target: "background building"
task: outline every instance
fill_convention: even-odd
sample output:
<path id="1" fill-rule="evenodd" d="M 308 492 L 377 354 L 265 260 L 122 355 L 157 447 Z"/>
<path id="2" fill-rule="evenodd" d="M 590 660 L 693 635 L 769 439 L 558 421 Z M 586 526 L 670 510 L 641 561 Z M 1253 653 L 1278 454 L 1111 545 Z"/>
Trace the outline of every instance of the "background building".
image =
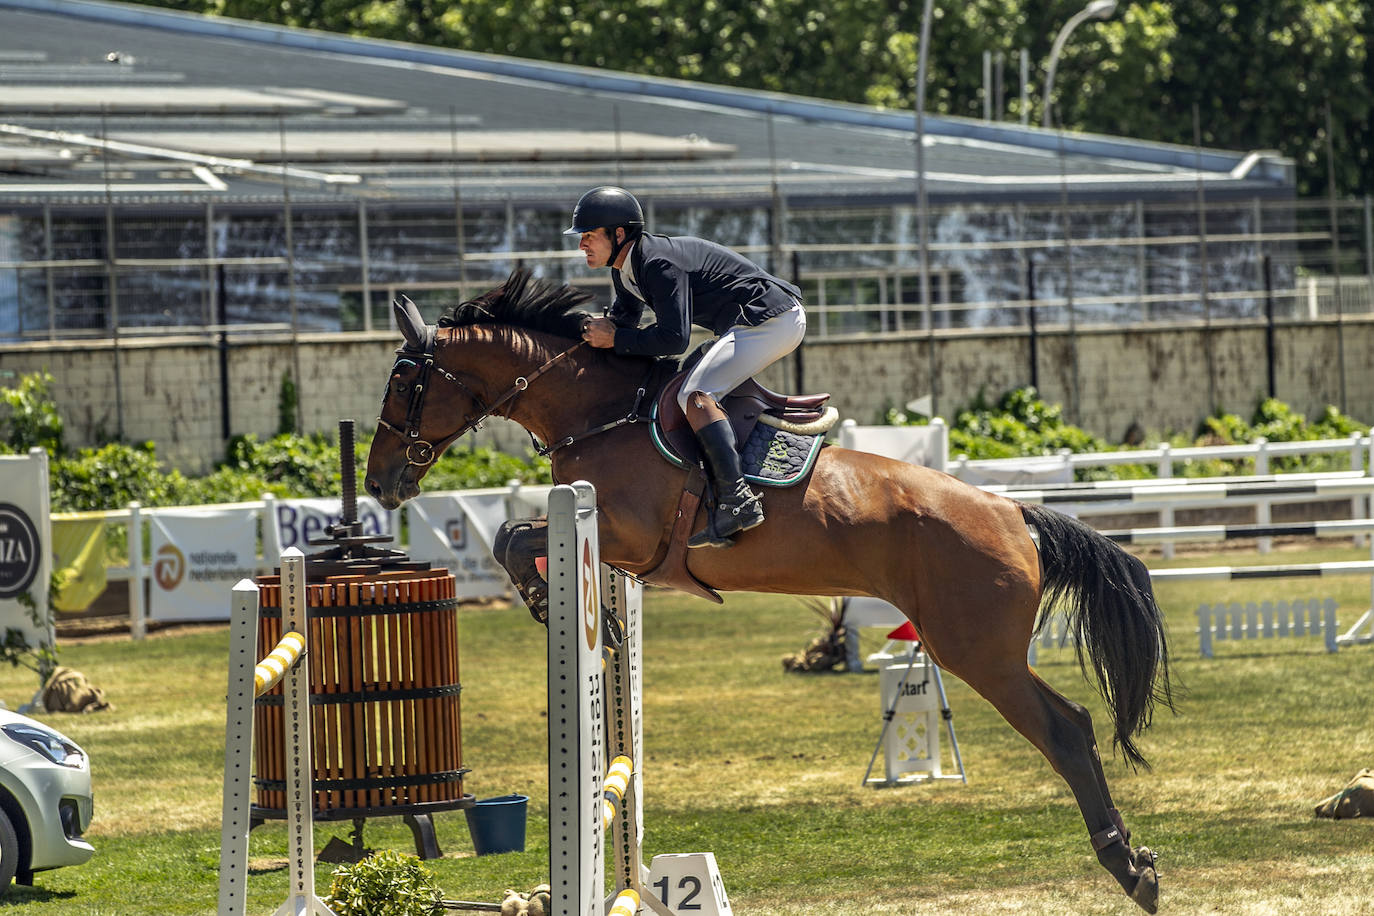
<path id="1" fill-rule="evenodd" d="M 712 236 L 803 285 L 814 343 L 922 345 L 924 366 L 873 401 L 850 397 L 864 422 L 884 403 L 932 393 L 948 408 L 985 384 L 1036 382 L 1061 396 L 1081 422 L 1091 416 L 1094 378 L 1083 378 L 1078 338 L 1097 329 L 1202 329 L 1206 380 L 1188 382 L 1200 394 L 1165 420 L 1184 424 L 1230 397 L 1213 349 L 1218 322 L 1331 324 L 1339 380 L 1311 385 L 1298 404 L 1347 398 L 1346 324 L 1369 314 L 1373 265 L 1369 201 L 1295 201 L 1291 163 L 1265 151 L 1228 152 L 1062 133 L 1005 122 L 925 117 L 923 171 L 917 174 L 912 113 L 259 25 L 138 6 L 70 0 L 0 0 L 0 342 L 0 370 L 61 364 L 60 395 L 89 402 L 92 388 L 67 389 L 84 353 L 100 364 L 84 377 L 114 400 L 74 423 L 77 440 L 109 434 L 168 442 L 166 403 L 134 423 L 159 388 L 131 385 L 132 348 L 184 346 L 208 359 L 207 391 L 251 370 L 264 374 L 253 389 L 273 397 L 285 371 L 298 380 L 306 424 L 335 425 L 300 356 L 317 338 L 386 354 L 392 297 L 405 292 L 432 318 L 440 306 L 492 286 L 519 263 L 547 276 L 605 288 L 560 234 L 577 195 L 594 184 L 622 184 L 641 196 L 655 231 Z M 1009 373 L 968 366 L 953 378 L 938 342 L 971 333 L 1008 336 L 1029 350 Z M 274 413 L 220 405 L 219 433 L 270 432 Z M 824 359 L 788 367 L 785 387 L 851 387 L 815 374 Z M 1034 341 L 1059 334 L 1071 347 L 1053 358 Z M 915 203 L 922 183 L 930 205 L 924 237 Z M 255 347 L 282 347 L 258 364 L 246 356 Z M 921 284 L 922 249 L 930 265 L 928 303 Z M 218 454 L 210 434 L 195 454 Z"/>

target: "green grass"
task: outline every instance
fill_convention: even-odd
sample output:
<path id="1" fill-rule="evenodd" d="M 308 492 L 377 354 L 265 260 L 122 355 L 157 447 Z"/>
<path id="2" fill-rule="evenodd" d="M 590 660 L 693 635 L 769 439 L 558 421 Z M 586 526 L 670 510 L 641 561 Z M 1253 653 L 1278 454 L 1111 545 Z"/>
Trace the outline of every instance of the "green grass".
<path id="1" fill-rule="evenodd" d="M 737 914 L 1131 913 L 1137 911 L 1096 863 L 1072 797 L 1047 763 L 982 700 L 951 676 L 945 681 L 969 781 L 876 790 L 858 785 L 880 729 L 876 675 L 786 675 L 779 660 L 815 635 L 818 620 L 793 598 L 732 595 L 723 608 L 695 599 L 651 591 L 645 621 L 645 853 L 714 851 Z M 1355 646 L 1327 655 L 1319 637 L 1218 644 L 1214 661 L 1198 658 L 1194 611 L 1199 602 L 1335 596 L 1343 629 L 1370 604 L 1369 578 L 1174 584 L 1159 588 L 1172 642 L 1180 714 L 1161 712 L 1140 743 L 1155 769 L 1136 773 L 1114 758 L 1105 766 L 1117 801 L 1138 840 L 1160 851 L 1162 913 L 1364 913 L 1374 896 L 1374 822 L 1314 819 L 1313 806 L 1374 760 L 1367 691 L 1374 646 Z M 15 887 L 0 909 L 34 916 L 212 914 L 216 903 L 227 629 L 213 627 L 134 643 L 121 639 L 63 645 L 61 658 L 105 689 L 116 710 L 87 716 L 42 716 L 88 749 L 93 761 L 97 811 L 90 834 L 97 856 L 87 865 L 39 874 L 34 888 Z M 474 858 L 462 813 L 439 814 L 435 824 L 445 858 L 427 863 L 448 898 L 497 900 L 507 886 L 527 890 L 547 877 L 545 637 L 524 611 L 502 607 L 462 610 L 463 736 L 468 791 L 483 797 L 521 791 L 531 797 L 526 852 Z M 253 831 L 250 843 L 249 912 L 269 914 L 286 898 L 285 828 L 276 822 Z M 1105 755 L 1111 746 L 1106 715 L 1068 650 L 1041 650 L 1039 670 L 1052 684 L 1092 709 Z M 1243 565 L 1366 558 L 1367 549 L 1189 556 L 1166 565 Z M 367 845 L 413 851 L 409 832 L 396 817 L 367 822 Z M 0 671 L 0 695 L 12 708 L 29 699 L 35 686 L 25 670 Z M 317 824 L 316 847 L 348 834 L 348 823 Z M 330 865 L 315 869 L 321 895 L 328 888 Z"/>

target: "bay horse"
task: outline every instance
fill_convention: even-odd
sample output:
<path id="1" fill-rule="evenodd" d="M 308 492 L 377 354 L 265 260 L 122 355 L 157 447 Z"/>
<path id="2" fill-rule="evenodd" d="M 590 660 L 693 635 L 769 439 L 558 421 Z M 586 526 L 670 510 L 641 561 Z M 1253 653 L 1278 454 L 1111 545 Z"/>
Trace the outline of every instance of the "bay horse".
<path id="1" fill-rule="evenodd" d="M 688 550 L 689 571 L 712 589 L 805 595 L 878 597 L 898 607 L 915 626 L 931 659 L 973 688 L 1044 755 L 1074 794 L 1099 862 L 1142 909 L 1155 913 L 1159 894 L 1154 852 L 1133 845 L 1106 783 L 1089 713 L 1051 688 L 1027 664 L 1028 644 L 1055 606 L 1064 611 L 1077 641 L 1079 663 L 1105 698 L 1114 726 L 1114 745 L 1131 766 L 1147 765 L 1134 739 L 1148 726 L 1157 701 L 1172 709 L 1165 631 L 1145 564 L 1087 526 L 1052 510 L 991 494 L 938 471 L 827 445 L 807 477 L 791 488 L 765 488 L 766 522 L 737 537 L 734 547 Z M 507 417 L 550 446 L 553 478 L 562 483 L 585 478 L 597 491 L 601 559 L 631 575 L 645 574 L 661 562 L 688 472 L 662 458 L 638 412 L 677 370 L 675 361 L 622 356 L 581 343 L 579 328 L 590 293 L 535 280 L 518 270 L 501 286 L 454 308 L 433 327 L 425 324 L 412 303 L 396 310 L 406 343 L 397 351 L 367 463 L 365 489 L 389 509 L 418 494 L 422 478 L 446 447 L 489 416 Z M 544 519 L 508 522 L 493 550 L 533 611 L 542 599 L 535 559 L 546 550 Z"/>

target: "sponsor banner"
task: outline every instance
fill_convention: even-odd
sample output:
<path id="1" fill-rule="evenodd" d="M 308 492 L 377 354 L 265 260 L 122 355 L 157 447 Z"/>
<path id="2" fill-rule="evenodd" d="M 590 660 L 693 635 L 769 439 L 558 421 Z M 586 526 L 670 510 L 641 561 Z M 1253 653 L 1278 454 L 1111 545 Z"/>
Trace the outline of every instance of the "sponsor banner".
<path id="1" fill-rule="evenodd" d="M 310 542 L 326 540 L 329 536 L 326 528 L 343 522 L 342 505 L 340 499 L 322 498 L 275 500 L 275 518 L 281 549 L 296 547 L 308 555 L 313 552 Z M 357 499 L 357 521 L 362 525 L 362 533 L 367 536 L 391 535 L 391 516 L 371 496 L 359 495 Z"/>
<path id="2" fill-rule="evenodd" d="M 38 449 L 25 456 L 0 456 L 0 639 L 11 629 L 17 629 L 29 647 L 53 646 L 54 638 L 48 607 L 52 549 L 49 522 L 47 454 Z M 36 622 L 30 608 L 20 599 L 30 599 L 43 622 Z"/>
<path id="3" fill-rule="evenodd" d="M 959 478 L 974 485 L 1039 485 L 1072 483 L 1074 474 L 1068 463 L 1057 457 L 1022 459 L 1013 466 L 1001 461 L 996 465 L 988 465 L 975 461 L 968 462 L 960 469 Z"/>
<path id="4" fill-rule="evenodd" d="M 476 491 L 427 494 L 415 497 L 407 503 L 411 559 L 449 568 L 455 577 L 458 597 L 464 599 L 503 597 L 510 593 L 509 578 L 492 556 L 491 545 L 500 526 L 507 520 L 506 490 L 485 492 Z"/>
<path id="5" fill-rule="evenodd" d="M 256 513 L 252 508 L 207 508 L 157 510 L 151 514 L 152 552 L 150 559 L 149 618 L 156 620 L 226 620 L 230 617 L 233 586 L 242 579 L 255 577 L 258 563 L 256 553 L 257 536 Z"/>
<path id="6" fill-rule="evenodd" d="M 920 426 L 843 426 L 840 431 L 840 443 L 843 447 L 866 452 L 909 463 L 944 471 L 947 454 L 947 428 L 942 425 Z"/>

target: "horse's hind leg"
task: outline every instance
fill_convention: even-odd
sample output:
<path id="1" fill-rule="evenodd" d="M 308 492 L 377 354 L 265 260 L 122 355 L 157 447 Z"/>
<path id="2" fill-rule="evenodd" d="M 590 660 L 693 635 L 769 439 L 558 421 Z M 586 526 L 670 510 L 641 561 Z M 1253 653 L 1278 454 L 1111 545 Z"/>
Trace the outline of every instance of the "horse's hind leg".
<path id="1" fill-rule="evenodd" d="M 1100 863 L 1111 873 L 1129 896 L 1151 914 L 1157 909 L 1158 882 L 1148 850 L 1138 859 L 1127 843 L 1106 786 L 1089 714 L 1084 708 L 1065 699 L 1027 669 L 1021 668 L 997 674 L 984 670 L 965 680 L 997 708 L 1012 726 L 1038 748 L 1071 789 L 1082 814 Z"/>
<path id="2" fill-rule="evenodd" d="M 1094 772 L 1101 796 L 1106 805 L 1114 823 L 1129 848 L 1131 832 L 1125 825 L 1120 813 L 1113 803 L 1102 766 L 1090 715 L 1084 707 L 1065 698 L 1032 672 L 1031 676 L 1040 690 L 1057 710 L 1079 726 L 1088 745 Z M 1154 863 L 1154 855 L 1146 846 L 1132 849 L 1133 862 L 1140 868 Z"/>

